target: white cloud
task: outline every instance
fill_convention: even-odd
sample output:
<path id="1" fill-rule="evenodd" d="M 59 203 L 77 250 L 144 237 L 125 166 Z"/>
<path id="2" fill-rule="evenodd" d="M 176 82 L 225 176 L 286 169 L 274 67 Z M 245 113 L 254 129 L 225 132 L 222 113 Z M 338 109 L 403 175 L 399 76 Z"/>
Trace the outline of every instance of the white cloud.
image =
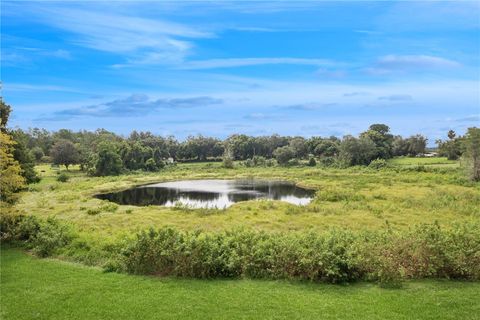
<path id="1" fill-rule="evenodd" d="M 448 68 L 460 66 L 458 62 L 440 57 L 425 55 L 388 55 L 382 57 L 377 61 L 377 65 L 384 68 L 437 68 L 437 67 L 441 68 L 446 67 Z"/>
<path id="2" fill-rule="evenodd" d="M 381 56 L 372 66 L 364 69 L 368 73 L 375 75 L 383 75 L 395 72 L 416 71 L 440 70 L 456 68 L 462 66 L 459 62 L 440 57 L 427 55 L 392 55 Z"/>
<path id="3" fill-rule="evenodd" d="M 125 55 L 129 63 L 155 64 L 176 62 L 180 61 L 187 55 L 193 44 L 184 39 L 214 37 L 212 33 L 201 30 L 181 24 L 155 19 L 140 18 L 126 15 L 78 9 L 74 9 L 45 6 L 39 9 L 40 18 L 43 22 L 76 35 L 70 41 L 75 44 L 101 51 Z M 57 51 L 56 55 L 66 57 L 65 52 Z"/>
<path id="4" fill-rule="evenodd" d="M 296 58 L 281 57 L 277 58 L 238 58 L 216 59 L 193 61 L 188 61 L 177 67 L 179 69 L 204 69 L 227 68 L 249 66 L 261 65 L 284 64 L 304 65 L 321 66 L 332 66 L 337 64 L 336 62 L 325 59 L 312 59 Z"/>
<path id="5" fill-rule="evenodd" d="M 83 91 L 73 88 L 63 86 L 53 85 L 44 85 L 32 84 L 12 83 L 6 83 L 3 85 L 3 89 L 7 92 L 14 91 L 24 92 L 41 91 L 46 91 L 65 92 L 84 93 Z"/>

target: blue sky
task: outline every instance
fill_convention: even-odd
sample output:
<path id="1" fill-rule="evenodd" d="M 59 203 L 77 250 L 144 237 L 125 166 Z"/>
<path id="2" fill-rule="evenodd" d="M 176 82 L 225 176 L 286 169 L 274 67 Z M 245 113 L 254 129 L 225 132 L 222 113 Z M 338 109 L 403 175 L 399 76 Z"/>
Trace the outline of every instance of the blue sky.
<path id="1" fill-rule="evenodd" d="M 1 62 L 2 96 L 14 109 L 10 124 L 24 128 L 31 127 L 83 129 L 103 128 L 124 134 L 136 129 L 182 138 L 199 133 L 223 138 L 233 133 L 260 135 L 275 133 L 304 136 L 357 134 L 373 123 L 387 123 L 394 133 L 405 135 L 424 133 L 432 144 L 436 138 L 444 138 L 449 128 L 462 132 L 468 127 L 480 125 L 480 5 L 478 1 L 374 2 L 334 2 L 330 1 L 286 2 L 208 2 L 46 1 L 4 1 L 1 8 Z"/>

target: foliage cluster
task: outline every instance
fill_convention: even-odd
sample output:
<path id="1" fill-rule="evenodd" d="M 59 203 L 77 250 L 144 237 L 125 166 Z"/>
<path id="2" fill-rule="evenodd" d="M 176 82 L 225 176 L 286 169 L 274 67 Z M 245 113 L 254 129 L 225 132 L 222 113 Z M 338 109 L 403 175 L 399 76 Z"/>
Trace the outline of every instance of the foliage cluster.
<path id="1" fill-rule="evenodd" d="M 480 280 L 480 224 L 460 224 L 446 230 L 435 224 L 420 225 L 405 231 L 393 231 L 387 227 L 384 231 L 355 232 L 335 229 L 321 233 L 310 232 L 274 233 L 261 232 L 248 229 L 233 229 L 215 233 L 200 231 L 182 231 L 169 227 L 139 232 L 136 236 L 108 246 L 96 251 L 98 261 L 109 261 L 103 266 L 108 270 L 137 274 L 166 275 L 200 278 L 239 278 L 300 279 L 313 281 L 335 283 L 360 280 L 377 281 L 387 284 L 399 284 L 403 279 L 442 278 Z M 1 238 L 4 242 L 20 241 L 40 256 L 48 256 L 61 253 L 75 255 L 80 261 L 79 252 L 88 255 L 89 245 L 82 245 L 82 250 L 77 250 L 80 242 L 71 229 L 53 219 L 40 220 L 31 216 L 15 215 L 2 215 L 0 220 Z"/>

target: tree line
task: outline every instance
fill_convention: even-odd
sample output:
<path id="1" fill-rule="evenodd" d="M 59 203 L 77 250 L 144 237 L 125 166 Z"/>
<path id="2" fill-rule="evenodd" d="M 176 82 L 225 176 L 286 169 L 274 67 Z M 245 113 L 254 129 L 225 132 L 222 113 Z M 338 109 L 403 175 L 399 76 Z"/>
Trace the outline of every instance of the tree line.
<path id="1" fill-rule="evenodd" d="M 341 160 L 346 165 L 368 165 L 373 159 L 388 159 L 394 156 L 415 156 L 425 152 L 427 139 L 419 134 L 406 138 L 392 135 L 388 126 L 383 124 L 375 124 L 357 137 L 349 135 L 340 139 L 336 137 L 313 137 L 309 138 L 274 135 L 257 137 L 240 134 L 234 134 L 223 140 L 200 135 L 188 137 L 185 141 L 179 141 L 172 136 L 164 137 L 148 132 L 133 131 L 129 136 L 124 137 L 103 129 L 93 131 L 74 131 L 63 129 L 53 132 L 36 128 L 27 130 L 17 129 L 10 131 L 18 145 L 29 152 L 28 157 L 37 162 L 50 162 L 67 167 L 78 163 L 81 169 L 95 175 L 106 175 L 135 170 L 156 171 L 164 167 L 168 160 L 181 162 L 194 161 L 221 160 L 227 157 L 233 160 L 266 159 L 275 159 L 279 164 L 284 165 L 297 160 L 315 158 L 327 163 Z"/>
<path id="2" fill-rule="evenodd" d="M 182 142 L 171 136 L 164 137 L 148 132 L 134 131 L 126 137 L 101 129 L 94 131 L 74 131 L 66 129 L 52 131 L 36 128 L 26 130 L 7 128 L 8 118 L 12 108 L 1 100 L 0 107 L 1 118 L 2 174 L 18 174 L 24 183 L 31 183 L 39 180 L 34 169 L 35 164 L 42 162 L 65 166 L 67 170 L 72 165 L 79 165 L 81 169 L 91 175 L 101 176 L 118 174 L 129 171 L 157 171 L 172 162 L 223 160 L 226 167 L 231 167 L 234 161 L 242 160 L 246 166 L 265 165 L 293 165 L 302 160 L 309 160 L 309 165 L 316 165 L 317 160 L 326 166 L 333 165 L 340 166 L 369 165 L 373 160 L 391 158 L 395 156 L 417 156 L 426 152 L 427 139 L 419 134 L 404 138 L 399 135 L 393 135 L 386 124 L 373 124 L 357 137 L 350 135 L 345 136 L 341 139 L 335 136 L 327 137 L 314 136 L 310 138 L 274 135 L 266 136 L 250 136 L 242 134 L 234 134 L 223 140 L 217 138 L 198 135 L 189 137 Z M 457 136 L 452 130 L 448 134 L 448 141 L 437 140 L 439 153 L 453 160 L 468 153 L 474 164 L 478 162 L 478 128 L 470 128 L 465 136 Z M 12 168 L 13 164 L 18 164 L 18 170 Z"/>

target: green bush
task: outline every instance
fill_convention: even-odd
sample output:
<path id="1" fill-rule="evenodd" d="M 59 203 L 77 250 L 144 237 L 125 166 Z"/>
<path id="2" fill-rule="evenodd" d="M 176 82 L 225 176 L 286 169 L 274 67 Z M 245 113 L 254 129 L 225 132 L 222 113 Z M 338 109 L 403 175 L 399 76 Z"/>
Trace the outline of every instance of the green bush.
<path id="1" fill-rule="evenodd" d="M 58 175 L 56 180 L 63 183 L 68 181 L 70 178 L 66 173 L 62 173 Z"/>
<path id="2" fill-rule="evenodd" d="M 0 216 L 0 240 L 5 243 L 17 241 L 23 241 L 28 242 L 40 229 L 40 224 L 37 218 L 32 216 L 28 216 L 12 213 L 2 213 Z"/>
<path id="3" fill-rule="evenodd" d="M 293 148 L 289 146 L 284 146 L 278 148 L 274 150 L 273 154 L 278 163 L 278 164 L 283 166 L 288 165 L 289 160 L 293 159 L 295 156 L 295 152 Z"/>
<path id="4" fill-rule="evenodd" d="M 74 237 L 70 229 L 65 225 L 52 218 L 43 221 L 33 216 L 29 216 L 12 214 L 2 214 L 0 217 L 0 233 L 2 242 L 16 242 L 23 243 L 37 255 L 41 257 L 45 257 L 54 254 L 58 250 L 67 246 Z"/>
<path id="5" fill-rule="evenodd" d="M 60 224 L 57 220 L 50 218 L 41 224 L 39 231 L 32 237 L 31 241 L 31 248 L 35 254 L 41 257 L 45 257 L 49 256 L 53 254 L 59 249 L 65 247 L 73 238 L 72 234 L 71 234 L 69 229 L 64 225 Z"/>
<path id="6" fill-rule="evenodd" d="M 107 201 L 105 201 L 107 202 L 98 209 L 99 211 L 112 212 L 112 213 L 117 211 L 119 206 L 115 203 Z"/>
<path id="7" fill-rule="evenodd" d="M 267 161 L 264 157 L 260 156 L 254 156 L 252 159 L 253 162 L 255 166 L 264 166 L 266 165 L 266 161 Z"/>
<path id="8" fill-rule="evenodd" d="M 230 157 L 224 157 L 222 162 L 222 166 L 225 168 L 231 169 L 234 168 L 234 162 L 232 158 Z"/>
<path id="9" fill-rule="evenodd" d="M 101 213 L 101 209 L 99 208 L 91 208 L 87 210 L 87 214 L 90 215 L 97 215 Z"/>
<path id="10" fill-rule="evenodd" d="M 360 234 L 347 231 L 332 231 L 320 234 L 311 232 L 280 234 L 240 230 L 227 231 L 218 233 L 197 232 L 182 232 L 175 229 L 166 228 L 139 233 L 123 251 L 121 261 L 116 263 L 122 271 L 138 274 L 157 274 L 203 278 L 224 277 L 277 278 L 302 279 L 335 283 L 359 280 L 375 280 L 383 285 L 396 286 L 404 279 L 437 277 L 439 278 L 480 279 L 480 253 L 479 225 L 466 225 L 449 230 L 443 230 L 435 225 L 424 225 L 406 232 L 368 232 Z"/>
<path id="11" fill-rule="evenodd" d="M 158 169 L 163 169 L 166 165 L 166 163 L 162 160 L 158 160 L 156 163 Z"/>
<path id="12" fill-rule="evenodd" d="M 376 159 L 372 161 L 371 161 L 368 167 L 372 169 L 376 169 L 376 170 L 384 168 L 386 168 L 388 165 L 387 161 L 384 159 Z"/>
<path id="13" fill-rule="evenodd" d="M 314 157 L 312 157 L 309 159 L 308 166 L 314 167 L 315 165 L 316 167 L 316 161 Z"/>
<path id="14" fill-rule="evenodd" d="M 292 159 L 291 159 L 287 162 L 287 166 L 298 166 L 300 163 L 298 159 L 294 158 Z"/>
<path id="15" fill-rule="evenodd" d="M 145 168 L 148 172 L 149 171 L 153 172 L 158 170 L 158 168 L 157 164 L 153 158 L 150 158 L 146 160 L 145 164 Z"/>
<path id="16" fill-rule="evenodd" d="M 324 156 L 319 159 L 321 165 L 327 167 L 333 166 L 336 162 L 335 158 L 333 157 L 326 157 Z"/>
<path id="17" fill-rule="evenodd" d="M 265 166 L 267 165 L 267 161 L 264 157 L 260 156 L 255 156 L 251 159 L 248 159 L 243 162 L 244 166 L 247 167 L 254 167 Z"/>
<path id="18" fill-rule="evenodd" d="M 243 163 L 245 167 L 254 167 L 255 165 L 253 160 L 252 159 L 248 159 L 243 162 Z"/>
<path id="19" fill-rule="evenodd" d="M 268 159 L 265 161 L 265 165 L 268 167 L 272 167 L 276 165 L 276 163 L 275 159 Z"/>

